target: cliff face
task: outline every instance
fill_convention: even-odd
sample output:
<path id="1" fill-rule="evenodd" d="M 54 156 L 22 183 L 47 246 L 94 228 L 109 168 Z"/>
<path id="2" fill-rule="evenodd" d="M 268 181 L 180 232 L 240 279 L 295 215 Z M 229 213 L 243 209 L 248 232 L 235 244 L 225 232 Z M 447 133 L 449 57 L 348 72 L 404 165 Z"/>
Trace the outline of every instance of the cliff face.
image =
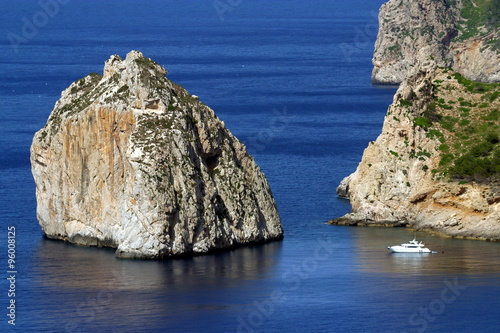
<path id="1" fill-rule="evenodd" d="M 439 66 L 450 67 L 464 75 L 467 79 L 484 82 L 500 82 L 500 0 L 457 0 L 453 1 L 439 0 L 390 0 L 381 7 L 379 14 L 379 31 L 374 51 L 372 81 L 379 84 L 397 84 L 403 81 L 413 66 L 418 63 L 433 59 Z"/>
<path id="2" fill-rule="evenodd" d="M 114 55 L 106 62 L 103 76 L 95 73 L 75 82 L 63 91 L 44 128 L 35 134 L 31 148 L 32 170 L 36 184 L 37 216 L 42 229 L 49 237 L 89 246 L 105 246 L 117 248 L 117 256 L 131 258 L 159 258 L 192 253 L 201 253 L 243 244 L 281 239 L 283 231 L 275 202 L 265 177 L 245 148 L 225 127 L 212 110 L 182 88 L 167 79 L 165 69 L 136 51 L 131 51 L 124 60 Z"/>
<path id="3" fill-rule="evenodd" d="M 353 212 L 330 222 L 334 224 L 361 225 L 410 226 L 456 237 L 468 237 L 495 240 L 500 240 L 500 184 L 498 180 L 500 173 L 499 113 L 500 105 L 500 84 L 479 84 L 468 80 L 450 69 L 438 68 L 432 61 L 419 66 L 400 86 L 387 113 L 381 135 L 365 149 L 361 162 L 355 172 L 343 180 L 337 190 L 338 194 L 350 198 Z"/>

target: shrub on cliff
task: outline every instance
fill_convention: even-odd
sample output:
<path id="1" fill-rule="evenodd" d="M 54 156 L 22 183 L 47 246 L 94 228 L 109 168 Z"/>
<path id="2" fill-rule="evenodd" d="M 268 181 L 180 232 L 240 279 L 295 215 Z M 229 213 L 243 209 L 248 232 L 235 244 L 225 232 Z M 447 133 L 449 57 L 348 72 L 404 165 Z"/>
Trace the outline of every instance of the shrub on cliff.
<path id="1" fill-rule="evenodd" d="M 459 178 L 474 177 L 472 178 L 485 177 L 500 177 L 500 152 L 499 137 L 497 133 L 489 133 L 482 142 L 472 147 L 467 153 L 463 155 L 455 161 L 454 165 L 450 170 L 450 174 L 454 177 Z"/>

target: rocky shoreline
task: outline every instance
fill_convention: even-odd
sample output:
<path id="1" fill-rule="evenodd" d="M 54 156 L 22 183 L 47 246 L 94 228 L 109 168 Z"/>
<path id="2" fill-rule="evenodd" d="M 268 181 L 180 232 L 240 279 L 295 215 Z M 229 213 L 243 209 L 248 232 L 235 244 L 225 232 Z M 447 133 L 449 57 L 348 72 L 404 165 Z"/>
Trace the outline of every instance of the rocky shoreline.
<path id="1" fill-rule="evenodd" d="M 420 66 L 401 84 L 387 113 L 381 135 L 365 149 L 361 162 L 354 173 L 344 179 L 337 189 L 338 195 L 349 198 L 353 212 L 328 222 L 340 225 L 410 227 L 419 230 L 425 230 L 452 237 L 471 238 L 486 240 L 500 240 L 500 186 L 496 175 L 476 179 L 467 176 L 460 179 L 452 179 L 458 163 L 467 152 L 485 146 L 490 147 L 489 157 L 478 157 L 475 165 L 495 158 L 500 145 L 496 136 L 499 126 L 498 117 L 500 84 L 482 85 L 464 80 L 459 74 L 447 68 L 439 68 L 433 61 Z M 464 133 L 470 133 L 467 140 L 461 139 Z M 491 135 L 492 144 L 487 141 Z"/>
<path id="2" fill-rule="evenodd" d="M 343 180 L 337 189 L 338 196 L 349 198 L 353 212 L 327 222 L 335 225 L 364 226 L 408 227 L 450 237 L 500 241 L 500 173 L 498 169 L 500 152 L 499 134 L 500 85 L 493 82 L 500 82 L 500 56 L 498 42 L 499 28 L 488 23 L 489 3 L 471 7 L 470 2 L 456 1 L 452 3 L 427 0 L 390 0 L 381 7 L 379 15 L 379 32 L 374 51 L 372 81 L 378 84 L 401 84 L 386 115 L 380 136 L 368 145 L 355 172 Z"/>
<path id="3" fill-rule="evenodd" d="M 494 241 L 492 242 L 500 241 L 500 238 L 498 234 L 477 235 L 473 233 L 453 232 L 444 228 L 429 226 L 421 227 L 413 223 L 405 221 L 373 221 L 357 219 L 355 216 L 345 216 L 333 219 L 327 221 L 327 224 L 333 225 L 353 227 L 365 227 L 400 228 L 407 228 L 413 231 L 422 231 L 439 237 L 450 238 L 474 240 L 489 241 Z M 450 226 L 458 225 L 458 223 L 452 223 Z"/>

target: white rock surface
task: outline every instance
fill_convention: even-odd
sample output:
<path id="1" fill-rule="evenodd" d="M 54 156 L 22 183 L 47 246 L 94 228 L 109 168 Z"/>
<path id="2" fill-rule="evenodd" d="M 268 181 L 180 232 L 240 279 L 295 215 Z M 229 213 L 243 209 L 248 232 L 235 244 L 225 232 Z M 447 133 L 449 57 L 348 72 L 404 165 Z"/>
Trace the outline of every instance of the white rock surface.
<path id="1" fill-rule="evenodd" d="M 136 51 L 131 51 L 124 60 L 115 55 L 106 61 L 103 76 L 94 73 L 70 85 L 62 94 L 44 127 L 35 134 L 31 148 L 32 171 L 36 183 L 37 215 L 40 225 L 47 236 L 83 245 L 115 247 L 117 256 L 129 258 L 158 258 L 199 253 L 257 242 L 264 242 L 282 238 L 283 232 L 275 202 L 265 177 L 242 143 L 232 135 L 211 109 L 189 94 L 186 90 L 167 79 L 165 69 Z"/>

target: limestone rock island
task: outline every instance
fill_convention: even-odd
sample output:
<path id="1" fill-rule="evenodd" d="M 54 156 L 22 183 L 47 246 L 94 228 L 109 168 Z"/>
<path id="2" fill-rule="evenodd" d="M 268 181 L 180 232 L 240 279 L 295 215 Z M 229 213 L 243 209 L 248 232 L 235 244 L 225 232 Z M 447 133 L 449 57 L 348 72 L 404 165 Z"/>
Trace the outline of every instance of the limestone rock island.
<path id="1" fill-rule="evenodd" d="M 36 183 L 37 215 L 40 224 L 47 237 L 87 246 L 103 246 L 115 248 L 117 256 L 127 258 L 163 258 L 187 254 L 194 254 L 241 245 L 282 239 L 283 231 L 276 205 L 266 178 L 241 142 L 234 137 L 212 110 L 183 88 L 167 79 L 165 69 L 139 52 L 132 51 L 123 59 L 115 55 L 106 61 L 103 75 L 93 73 L 75 82 L 62 92 L 45 126 L 35 134 L 31 148 L 32 172 Z"/>

